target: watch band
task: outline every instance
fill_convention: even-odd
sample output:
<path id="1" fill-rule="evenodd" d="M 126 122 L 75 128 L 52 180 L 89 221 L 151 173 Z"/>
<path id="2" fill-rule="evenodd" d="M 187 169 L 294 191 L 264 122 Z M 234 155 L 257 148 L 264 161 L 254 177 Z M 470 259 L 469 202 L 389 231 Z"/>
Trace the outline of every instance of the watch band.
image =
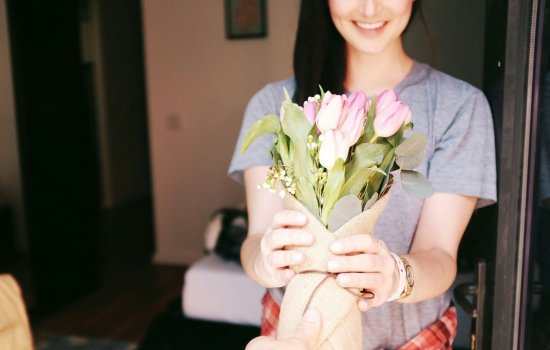
<path id="1" fill-rule="evenodd" d="M 388 301 L 392 301 L 398 299 L 402 294 L 404 290 L 406 283 L 406 273 L 404 264 L 401 258 L 396 254 L 392 252 L 390 252 L 391 255 L 394 259 L 396 268 L 399 275 L 398 285 L 394 293 L 385 300 Z"/>
<path id="2" fill-rule="evenodd" d="M 409 296 L 412 292 L 414 285 L 414 276 L 412 267 L 406 258 L 402 257 L 400 257 L 403 263 L 405 270 L 405 285 L 403 291 L 400 296 L 399 298 L 401 299 Z"/>

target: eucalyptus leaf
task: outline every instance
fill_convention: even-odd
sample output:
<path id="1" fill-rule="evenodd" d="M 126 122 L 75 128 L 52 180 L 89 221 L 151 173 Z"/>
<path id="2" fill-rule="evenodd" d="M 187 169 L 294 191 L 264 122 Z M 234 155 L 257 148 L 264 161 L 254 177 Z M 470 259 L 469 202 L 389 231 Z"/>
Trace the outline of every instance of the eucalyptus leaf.
<path id="1" fill-rule="evenodd" d="M 427 140 L 425 136 L 417 133 L 413 135 L 400 144 L 396 149 L 395 152 L 397 156 L 406 157 L 414 156 L 418 154 L 423 154 L 425 148 L 427 144 Z"/>
<path id="2" fill-rule="evenodd" d="M 402 170 L 400 174 L 401 178 L 401 182 L 403 187 L 406 192 L 415 197 L 421 198 L 425 198 L 430 196 L 434 193 L 431 185 L 424 175 L 416 171 L 406 170 Z"/>
<path id="3" fill-rule="evenodd" d="M 335 204 L 333 209 L 329 215 L 328 222 L 328 229 L 330 232 L 334 232 L 340 228 L 344 224 L 354 217 L 362 212 L 361 207 L 361 202 L 357 196 L 353 195 L 348 195 L 339 199 Z"/>
<path id="4" fill-rule="evenodd" d="M 396 162 L 399 167 L 403 170 L 413 170 L 419 166 L 422 162 L 424 158 L 424 156 L 423 152 L 421 152 L 414 155 L 408 156 L 397 156 L 396 158 Z"/>
<path id="5" fill-rule="evenodd" d="M 257 138 L 265 134 L 272 133 L 278 133 L 281 129 L 281 125 L 278 115 L 272 114 L 268 115 L 254 123 L 249 130 L 242 144 L 241 149 L 241 153 L 244 153 L 253 141 Z"/>
<path id="6" fill-rule="evenodd" d="M 321 213 L 321 219 L 324 225 L 327 225 L 328 221 L 328 217 L 336 202 L 340 196 L 341 189 L 344 183 L 344 160 L 338 158 L 333 167 L 328 172 L 327 182 L 325 185 L 323 193 L 323 205 Z"/>
<path id="7" fill-rule="evenodd" d="M 364 208 L 364 212 L 365 211 L 369 209 L 375 204 L 379 197 L 378 191 L 371 196 L 371 197 L 366 203 Z"/>

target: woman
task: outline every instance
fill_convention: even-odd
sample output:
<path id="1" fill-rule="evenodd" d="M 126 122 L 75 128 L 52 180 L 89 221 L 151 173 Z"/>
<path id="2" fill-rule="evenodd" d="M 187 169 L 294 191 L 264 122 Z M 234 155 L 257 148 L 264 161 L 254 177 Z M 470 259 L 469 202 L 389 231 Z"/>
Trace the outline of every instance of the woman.
<path id="1" fill-rule="evenodd" d="M 411 59 L 403 49 L 402 36 L 412 15 L 420 7 L 420 0 L 302 0 L 301 10 L 294 59 L 295 78 L 268 85 L 253 97 L 247 108 L 237 147 L 229 171 L 231 176 L 244 182 L 249 215 L 249 233 L 240 253 L 244 269 L 253 280 L 271 289 L 264 299 L 263 334 L 275 331 L 282 294 L 279 287 L 284 287 L 295 274 L 287 267 L 304 259 L 302 253 L 282 248 L 294 244 L 306 245 L 312 243 L 312 234 L 298 228 L 305 224 L 305 217 L 299 213 L 285 210 L 279 197 L 255 188 L 262 183 L 271 161 L 269 153 L 272 140 L 269 136 L 257 140 L 246 153 L 240 155 L 240 145 L 251 124 L 267 114 L 277 113 L 284 98 L 283 86 L 293 95 L 295 102 L 301 104 L 307 97 L 316 94 L 319 85 L 335 94 L 362 90 L 371 97 L 389 88 L 395 89 L 401 101 L 410 106 L 413 113 L 414 131 L 427 135 L 428 143 L 425 161 L 416 169 L 426 175 L 436 193 L 423 201 L 407 195 L 400 186 L 393 186 L 389 203 L 375 228 L 375 238 L 365 234 L 337 241 L 330 247 L 336 258 L 328 262 L 327 270 L 337 274 L 337 282 L 343 287 L 366 288 L 375 293 L 372 300 L 360 300 L 358 306 L 363 311 L 364 349 L 449 349 L 456 332 L 456 314 L 447 291 L 455 279 L 457 267 L 456 258 L 460 240 L 474 209 L 496 201 L 496 182 L 493 127 L 489 107 L 483 94 L 472 86 Z M 410 273 L 408 283 L 400 283 L 396 262 L 389 252 L 399 254 Z M 387 301 L 397 295 L 397 300 Z"/>

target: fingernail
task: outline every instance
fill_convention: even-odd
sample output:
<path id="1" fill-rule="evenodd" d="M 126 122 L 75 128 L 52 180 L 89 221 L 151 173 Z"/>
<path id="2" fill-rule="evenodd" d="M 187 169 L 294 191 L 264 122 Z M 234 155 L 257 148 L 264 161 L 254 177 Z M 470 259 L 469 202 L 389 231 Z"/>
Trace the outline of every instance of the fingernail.
<path id="1" fill-rule="evenodd" d="M 303 319 L 308 321 L 311 322 L 318 322 L 319 320 L 319 313 L 313 309 L 309 309 L 304 313 L 303 318 Z"/>
<path id="2" fill-rule="evenodd" d="M 361 299 L 358 303 L 359 308 L 363 310 L 366 310 L 368 307 L 368 303 L 366 301 L 362 300 Z"/>
<path id="3" fill-rule="evenodd" d="M 284 274 L 287 280 L 290 280 L 293 276 L 294 278 L 294 271 L 289 269 L 285 271 Z"/>
<path id="4" fill-rule="evenodd" d="M 295 262 L 301 262 L 303 258 L 303 254 L 298 252 L 292 254 L 292 260 Z"/>
<path id="5" fill-rule="evenodd" d="M 303 214 L 299 213 L 296 217 L 297 221 L 304 223 L 307 221 L 307 217 Z"/>
<path id="6" fill-rule="evenodd" d="M 301 239 L 302 243 L 307 244 L 312 242 L 313 238 L 313 237 L 310 233 L 309 235 L 305 235 L 301 237 Z"/>
<path id="7" fill-rule="evenodd" d="M 346 275 L 338 275 L 337 279 L 339 283 L 344 284 L 346 284 L 350 282 L 350 277 Z"/>
<path id="8" fill-rule="evenodd" d="M 337 261 L 331 260 L 327 262 L 327 267 L 329 271 L 331 271 L 335 270 L 339 267 L 339 263 Z"/>
<path id="9" fill-rule="evenodd" d="M 337 242 L 333 243 L 330 247 L 333 252 L 338 253 L 342 251 L 342 249 L 343 249 L 341 244 Z"/>

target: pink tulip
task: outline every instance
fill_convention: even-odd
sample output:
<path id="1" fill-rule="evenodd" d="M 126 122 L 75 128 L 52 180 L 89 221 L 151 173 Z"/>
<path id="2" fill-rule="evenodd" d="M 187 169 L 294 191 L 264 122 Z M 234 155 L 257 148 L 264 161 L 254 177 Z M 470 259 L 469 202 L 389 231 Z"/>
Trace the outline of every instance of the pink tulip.
<path id="1" fill-rule="evenodd" d="M 368 100 L 366 94 L 361 91 L 359 91 L 351 94 L 348 98 L 348 103 L 351 109 L 352 108 L 366 108 L 368 103 Z"/>
<path id="2" fill-rule="evenodd" d="M 364 127 L 365 115 L 365 111 L 364 107 L 359 109 L 352 109 L 349 111 L 343 124 L 337 129 L 341 131 L 348 146 L 352 146 L 357 142 L 360 137 Z"/>
<path id="3" fill-rule="evenodd" d="M 322 141 L 319 152 L 319 162 L 326 168 L 330 170 L 334 165 L 337 159 L 340 158 L 344 160 L 346 159 L 349 151 L 349 147 L 344 139 L 344 135 L 338 130 L 329 130 L 322 134 L 321 139 Z"/>
<path id="4" fill-rule="evenodd" d="M 365 112 L 368 102 L 367 96 L 362 92 L 355 92 L 350 95 L 347 101 L 349 107 L 346 115 L 341 118 L 338 128 L 343 134 L 345 139 L 349 147 L 355 144 L 358 140 L 363 130 L 365 117 Z"/>
<path id="5" fill-rule="evenodd" d="M 390 89 L 389 90 L 385 90 L 381 93 L 378 96 L 376 102 L 376 114 L 380 113 L 380 111 L 386 108 L 393 103 L 399 100 L 394 90 Z"/>
<path id="6" fill-rule="evenodd" d="M 306 101 L 304 104 L 303 110 L 304 114 L 308 120 L 312 125 L 314 124 L 316 120 L 317 108 L 317 102 L 315 101 Z"/>
<path id="7" fill-rule="evenodd" d="M 342 113 L 346 103 L 346 97 L 339 95 L 334 95 L 327 91 L 324 96 L 322 104 L 318 114 L 317 115 L 317 126 L 319 130 L 323 133 L 327 130 L 331 129 L 335 129 L 338 127 Z"/>
<path id="8" fill-rule="evenodd" d="M 373 125 L 376 135 L 380 137 L 388 137 L 394 135 L 401 127 L 408 118 L 409 122 L 411 117 L 411 112 L 409 107 L 405 105 L 400 102 L 394 102 L 375 116 L 374 123 Z"/>

